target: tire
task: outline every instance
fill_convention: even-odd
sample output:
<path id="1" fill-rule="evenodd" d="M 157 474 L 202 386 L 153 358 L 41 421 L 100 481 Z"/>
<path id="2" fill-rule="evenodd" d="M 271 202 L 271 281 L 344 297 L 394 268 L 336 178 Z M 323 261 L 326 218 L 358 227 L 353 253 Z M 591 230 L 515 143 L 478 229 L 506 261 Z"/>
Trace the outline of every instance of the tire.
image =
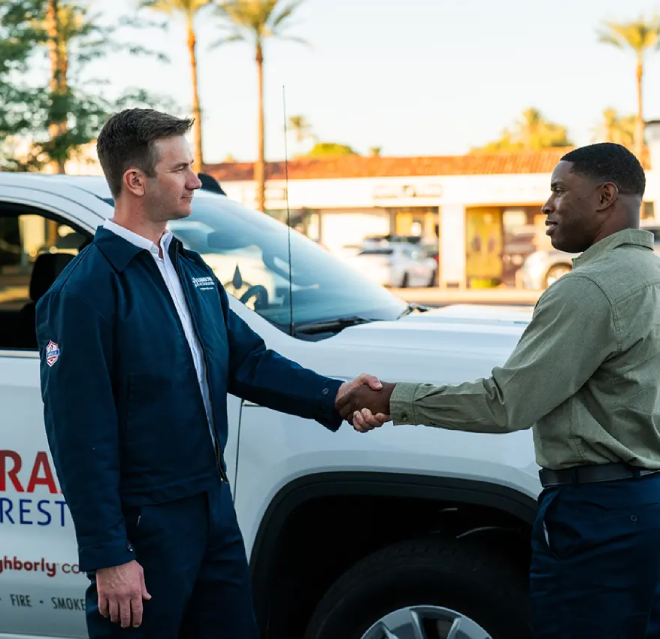
<path id="1" fill-rule="evenodd" d="M 339 578 L 318 604 L 303 639 L 363 639 L 367 631 L 377 622 L 395 611 L 412 606 L 432 606 L 457 612 L 476 623 L 493 639 L 532 639 L 528 605 L 528 575 L 526 570 L 501 554 L 467 542 L 435 538 L 428 540 L 406 541 L 376 552 L 361 561 Z M 483 633 L 459 634 L 461 638 L 484 637 Z M 437 630 L 429 632 L 428 638 L 446 637 Z M 399 637 L 378 632 L 367 637 Z"/>
<path id="2" fill-rule="evenodd" d="M 547 288 L 565 274 L 569 273 L 572 269 L 571 265 L 565 264 L 558 264 L 551 267 L 546 274 L 544 281 L 545 288 Z"/>

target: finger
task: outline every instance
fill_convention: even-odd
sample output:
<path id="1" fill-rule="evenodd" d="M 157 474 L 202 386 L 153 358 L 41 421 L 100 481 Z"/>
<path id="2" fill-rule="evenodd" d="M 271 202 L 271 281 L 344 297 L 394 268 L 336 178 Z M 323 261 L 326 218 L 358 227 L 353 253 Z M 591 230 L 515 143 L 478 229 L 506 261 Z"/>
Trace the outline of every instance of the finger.
<path id="1" fill-rule="evenodd" d="M 382 426 L 382 424 L 372 413 L 368 408 L 364 408 L 361 413 L 361 417 L 365 423 L 369 425 L 372 428 L 376 428 Z"/>
<path id="2" fill-rule="evenodd" d="M 351 400 L 351 391 L 345 393 L 340 397 L 336 400 L 335 405 L 336 410 L 341 411 Z"/>
<path id="3" fill-rule="evenodd" d="M 106 596 L 98 595 L 98 602 L 99 612 L 102 616 L 107 618 L 109 615 L 109 602 Z"/>
<path id="4" fill-rule="evenodd" d="M 152 598 L 146 587 L 146 583 L 144 577 L 144 573 L 142 576 L 142 598 L 146 600 L 150 600 Z"/>
<path id="5" fill-rule="evenodd" d="M 355 429 L 359 432 L 366 432 L 367 428 L 366 424 L 360 412 L 356 411 L 353 416 L 353 425 Z"/>
<path id="6" fill-rule="evenodd" d="M 142 593 L 133 597 L 130 602 L 131 622 L 133 627 L 137 628 L 142 624 L 143 614 Z"/>
<path id="7" fill-rule="evenodd" d="M 351 418 L 356 409 L 356 407 L 352 405 L 352 402 L 348 402 L 339 412 L 342 418 L 347 420 L 347 422 L 350 416 Z"/>
<path id="8" fill-rule="evenodd" d="M 131 624 L 131 599 L 125 598 L 120 601 L 119 606 L 119 613 L 121 625 L 122 628 L 128 628 Z"/>
<path id="9" fill-rule="evenodd" d="M 114 597 L 109 600 L 109 610 L 110 618 L 113 623 L 119 623 L 119 605 L 116 599 Z"/>
<path id="10" fill-rule="evenodd" d="M 383 388 L 382 383 L 377 377 L 369 375 L 365 375 L 363 383 L 365 383 L 373 390 L 380 390 Z"/>
<path id="11" fill-rule="evenodd" d="M 380 413 L 379 413 L 374 417 L 377 419 L 383 424 L 387 423 L 387 422 L 391 421 L 391 416 L 386 414 Z"/>

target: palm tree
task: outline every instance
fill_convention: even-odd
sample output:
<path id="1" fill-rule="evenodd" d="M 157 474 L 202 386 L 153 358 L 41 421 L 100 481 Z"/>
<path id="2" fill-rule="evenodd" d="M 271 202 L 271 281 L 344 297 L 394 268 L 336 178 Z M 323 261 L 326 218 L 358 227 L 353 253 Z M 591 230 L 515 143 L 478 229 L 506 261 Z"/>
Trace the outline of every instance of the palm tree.
<path id="1" fill-rule="evenodd" d="M 310 124 L 304 115 L 294 115 L 289 117 L 288 125 L 295 136 L 296 141 L 300 147 L 305 140 L 309 138 L 316 139 L 316 136 L 312 133 Z"/>
<path id="2" fill-rule="evenodd" d="M 565 127 L 545 119 L 541 112 L 535 108 L 529 108 L 522 112 L 522 118 L 517 122 L 514 137 L 516 137 L 524 149 L 537 150 L 542 148 L 568 146 L 570 144 Z"/>
<path id="3" fill-rule="evenodd" d="M 212 2 L 210 0 L 142 0 L 141 6 L 173 16 L 177 14 L 183 16 L 186 22 L 187 40 L 190 61 L 192 80 L 194 126 L 194 168 L 196 172 L 201 172 L 203 165 L 202 128 L 202 117 L 199 96 L 198 68 L 197 59 L 197 38 L 195 26 L 195 20 L 201 10 Z"/>
<path id="4" fill-rule="evenodd" d="M 545 148 L 570 146 L 573 144 L 568 137 L 566 128 L 554 122 L 547 120 L 537 108 L 528 108 L 521 115 L 512 128 L 506 128 L 502 133 L 501 138 L 489 143 L 483 147 L 473 149 L 472 152 L 517 151 L 537 150 Z"/>
<path id="5" fill-rule="evenodd" d="M 654 17 L 647 21 L 642 18 L 632 22 L 624 23 L 605 22 L 599 34 L 600 41 L 617 47 L 623 50 L 630 49 L 635 54 L 637 62 L 636 66 L 637 94 L 638 109 L 636 118 L 635 135 L 635 154 L 641 159 L 644 147 L 643 90 L 643 84 L 644 66 L 646 55 L 650 49 L 657 48 L 660 34 L 660 18 Z"/>
<path id="6" fill-rule="evenodd" d="M 300 43 L 307 44 L 304 40 L 293 36 L 287 36 L 285 32 L 290 22 L 290 18 L 304 0 L 295 0 L 284 6 L 280 0 L 216 0 L 219 14 L 228 21 L 229 34 L 215 44 L 222 44 L 240 41 L 246 41 L 254 46 L 258 75 L 259 108 L 258 123 L 258 158 L 255 168 L 255 179 L 257 183 L 257 208 L 265 212 L 265 137 L 263 84 L 264 44 L 265 40 L 271 37 L 296 41 Z"/>
<path id="7" fill-rule="evenodd" d="M 632 115 L 628 116 L 620 116 L 614 108 L 608 108 L 603 111 L 601 124 L 595 129 L 594 141 L 610 142 L 623 145 L 628 147 L 633 145 L 635 137 L 636 116 Z"/>

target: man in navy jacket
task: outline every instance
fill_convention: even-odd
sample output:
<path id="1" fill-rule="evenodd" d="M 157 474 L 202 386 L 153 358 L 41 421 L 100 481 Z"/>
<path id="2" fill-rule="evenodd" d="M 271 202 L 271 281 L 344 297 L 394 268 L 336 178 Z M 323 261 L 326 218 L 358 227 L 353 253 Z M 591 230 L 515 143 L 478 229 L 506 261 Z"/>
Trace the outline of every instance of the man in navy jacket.
<path id="1" fill-rule="evenodd" d="M 36 307 L 46 430 L 56 469 L 76 529 L 80 569 L 91 577 L 87 595 L 87 623 L 90 638 L 137 636 L 152 639 L 257 639 L 258 633 L 252 607 L 247 559 L 228 484 L 223 454 L 227 438 L 227 393 L 280 411 L 314 419 L 333 431 L 342 423 L 334 403 L 345 393 L 363 383 L 380 389 L 378 379 L 362 376 L 348 384 L 316 374 L 266 348 L 261 338 L 229 308 L 227 294 L 199 255 L 187 250 L 166 229 L 167 221 L 188 217 L 194 192 L 200 185 L 185 136 L 193 122 L 154 111 L 133 109 L 112 116 L 98 138 L 98 155 L 116 203 L 114 217 L 98 229 L 93 243 L 73 260 Z"/>

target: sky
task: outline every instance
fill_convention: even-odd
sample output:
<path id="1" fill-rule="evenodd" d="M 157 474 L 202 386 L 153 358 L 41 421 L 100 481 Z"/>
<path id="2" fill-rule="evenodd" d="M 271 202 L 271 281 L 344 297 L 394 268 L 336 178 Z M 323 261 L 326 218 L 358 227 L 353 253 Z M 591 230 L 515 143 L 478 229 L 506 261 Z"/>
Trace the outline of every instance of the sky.
<path id="1" fill-rule="evenodd" d="M 659 0 L 353 0 L 305 0 L 289 32 L 310 42 L 309 48 L 293 42 L 269 41 L 265 49 L 266 153 L 269 160 L 284 159 L 284 94 L 286 98 L 286 116 L 304 115 L 320 140 L 348 144 L 361 154 L 378 145 L 387 156 L 453 155 L 495 139 L 527 107 L 537 107 L 548 118 L 566 126 L 575 144 L 588 144 L 604 108 L 612 106 L 624 114 L 636 111 L 635 56 L 598 42 L 597 29 L 604 20 L 627 21 L 660 12 Z M 208 13 L 199 23 L 199 75 L 202 108 L 205 162 L 220 162 L 228 155 L 242 161 L 253 161 L 257 150 L 257 77 L 253 48 L 244 43 L 208 48 L 221 34 L 218 21 Z M 175 99 L 185 115 L 192 102 L 189 62 L 183 21 L 173 20 L 168 33 L 153 28 L 129 34 L 145 46 L 168 53 L 170 64 L 118 53 L 88 68 L 89 77 L 109 79 L 109 92 L 139 86 Z M 644 109 L 646 119 L 660 118 L 660 50 L 649 57 L 646 69 Z M 108 21 L 135 13 L 136 0 L 92 0 Z M 289 157 L 301 150 L 291 133 L 288 140 Z"/>

